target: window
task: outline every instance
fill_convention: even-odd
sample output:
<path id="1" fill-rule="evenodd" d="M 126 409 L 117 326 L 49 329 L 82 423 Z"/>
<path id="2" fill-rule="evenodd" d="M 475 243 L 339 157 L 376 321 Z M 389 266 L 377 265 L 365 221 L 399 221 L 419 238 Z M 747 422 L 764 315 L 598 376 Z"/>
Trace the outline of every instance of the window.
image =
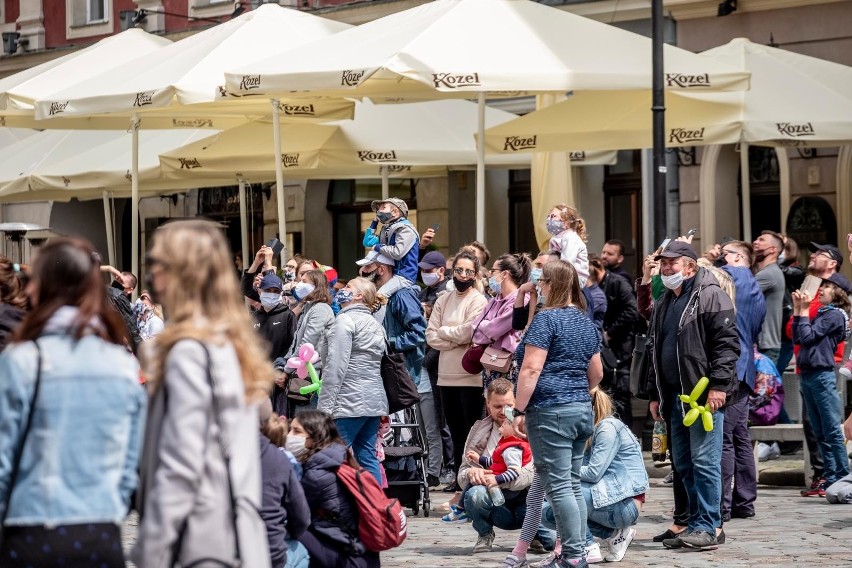
<path id="1" fill-rule="evenodd" d="M 107 0 L 87 0 L 87 23 L 97 23 L 106 21 L 108 18 Z"/>

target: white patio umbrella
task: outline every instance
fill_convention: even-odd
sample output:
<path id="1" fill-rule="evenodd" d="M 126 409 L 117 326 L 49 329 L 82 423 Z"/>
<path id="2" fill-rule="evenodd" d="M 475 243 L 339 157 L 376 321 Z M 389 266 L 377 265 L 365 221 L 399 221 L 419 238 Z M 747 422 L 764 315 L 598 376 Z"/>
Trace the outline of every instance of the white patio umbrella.
<path id="1" fill-rule="evenodd" d="M 113 265 L 115 260 L 109 197 L 129 197 L 131 193 L 130 174 L 128 170 L 130 133 L 117 131 L 98 131 L 94 130 L 74 131 L 47 130 L 33 134 L 24 140 L 4 148 L 0 161 L 0 203 L 48 200 L 61 201 L 99 199 L 103 197 L 109 261 Z M 140 189 L 144 197 L 204 186 L 231 185 L 234 180 L 195 178 L 191 180 L 166 180 L 162 178 L 157 154 L 210 135 L 208 130 L 174 130 L 170 131 L 145 131 L 140 138 Z M 0 129 L 1 134 L 10 129 Z"/>
<path id="2" fill-rule="evenodd" d="M 748 145 L 808 147 L 844 145 L 852 142 L 852 67 L 750 42 L 742 37 L 705 52 L 700 55 L 751 72 L 751 90 L 733 93 L 670 93 L 666 99 L 666 141 L 668 147 L 740 143 L 742 198 L 744 234 L 750 234 L 750 197 L 748 175 Z M 651 96 L 643 92 L 577 92 L 566 101 L 489 129 L 484 133 L 487 151 L 502 153 L 575 150 L 579 148 L 596 149 L 645 148 L 651 146 Z"/>
<path id="3" fill-rule="evenodd" d="M 477 93 L 483 114 L 485 94 L 493 97 L 587 89 L 650 89 L 652 84 L 651 67 L 651 39 L 529 0 L 438 0 L 370 22 L 257 63 L 243 65 L 226 74 L 226 89 L 238 94 L 310 92 L 316 95 L 369 97 L 386 102 L 401 99 L 470 98 Z M 668 45 L 664 49 L 669 89 L 697 90 L 746 89 L 748 74 Z M 477 239 L 484 237 L 484 160 L 481 148 L 477 168 Z"/>
<path id="4" fill-rule="evenodd" d="M 265 4 L 238 17 L 179 41 L 133 65 L 110 71 L 85 84 L 76 85 L 36 102 L 36 117 L 46 119 L 59 104 L 63 116 L 88 116 L 105 113 L 123 115 L 132 119 L 134 132 L 142 120 L 147 127 L 149 115 L 198 120 L 206 120 L 223 116 L 257 117 L 270 114 L 270 101 L 254 99 L 223 99 L 219 88 L 222 84 L 224 70 L 246 62 L 252 62 L 265 57 L 271 45 L 297 46 L 346 29 L 348 25 L 272 4 Z M 274 99 L 271 106 L 273 119 L 304 121 L 323 119 L 345 118 L 351 116 L 351 104 L 344 101 L 291 102 Z M 132 199 L 133 239 L 133 264 L 138 263 L 138 199 L 134 192 Z M 286 233 L 282 182 L 279 186 L 279 225 L 283 240 Z"/>

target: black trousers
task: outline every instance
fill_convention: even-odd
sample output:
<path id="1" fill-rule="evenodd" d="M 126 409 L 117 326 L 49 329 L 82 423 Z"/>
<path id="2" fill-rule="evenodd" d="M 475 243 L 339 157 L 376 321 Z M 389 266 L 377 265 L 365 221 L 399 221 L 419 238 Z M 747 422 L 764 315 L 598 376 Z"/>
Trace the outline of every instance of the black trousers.
<path id="1" fill-rule="evenodd" d="M 125 568 L 125 561 L 122 549 L 121 536 L 119 526 L 109 523 L 90 523 L 75 525 L 62 525 L 48 529 L 42 526 L 4 527 L 2 548 L 0 548 L 0 565 L 4 568 L 24 568 L 29 566 L 41 568 Z"/>
<path id="2" fill-rule="evenodd" d="M 472 426 L 483 417 L 484 404 L 483 389 L 479 387 L 441 387 L 441 394 L 443 408 L 452 439 L 454 462 L 458 470 L 464 460 L 463 455 L 465 442 Z"/>

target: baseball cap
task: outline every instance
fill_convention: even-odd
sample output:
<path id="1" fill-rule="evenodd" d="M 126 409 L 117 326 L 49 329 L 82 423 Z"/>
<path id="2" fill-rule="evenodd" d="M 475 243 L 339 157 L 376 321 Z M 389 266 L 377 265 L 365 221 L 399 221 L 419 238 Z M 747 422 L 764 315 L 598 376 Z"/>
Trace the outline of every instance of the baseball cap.
<path id="1" fill-rule="evenodd" d="M 671 241 L 661 253 L 655 256 L 655 260 L 659 260 L 662 258 L 676 258 L 684 256 L 692 259 L 693 260 L 697 260 L 697 255 L 693 248 L 687 243 L 680 241 Z"/>
<path id="2" fill-rule="evenodd" d="M 365 258 L 355 262 L 359 266 L 366 266 L 375 263 L 386 264 L 384 265 L 394 266 L 396 261 L 383 254 L 376 251 L 370 251 Z"/>
<path id="3" fill-rule="evenodd" d="M 418 264 L 418 266 L 423 269 L 432 269 L 446 266 L 446 259 L 439 251 L 431 251 L 425 254 L 423 258 Z"/>
<path id="4" fill-rule="evenodd" d="M 269 273 L 264 276 L 261 281 L 260 285 L 260 289 L 263 290 L 274 288 L 281 289 L 283 288 L 283 282 L 278 276 L 273 273 Z"/>
<path id="5" fill-rule="evenodd" d="M 371 202 L 371 207 L 374 212 L 377 212 L 382 203 L 390 203 L 398 208 L 402 213 L 403 218 L 408 216 L 408 207 L 406 203 L 402 199 L 396 198 L 387 198 L 389 199 L 375 200 Z"/>
<path id="6" fill-rule="evenodd" d="M 831 258 L 837 262 L 838 267 L 842 265 L 843 261 L 843 256 L 837 247 L 830 244 L 820 244 L 813 242 L 809 243 L 809 248 L 813 253 L 820 252 L 828 253 Z"/>
<path id="7" fill-rule="evenodd" d="M 822 279 L 825 281 L 833 283 L 847 293 L 852 293 L 852 283 L 843 275 L 839 273 L 835 272 L 828 277 Z"/>

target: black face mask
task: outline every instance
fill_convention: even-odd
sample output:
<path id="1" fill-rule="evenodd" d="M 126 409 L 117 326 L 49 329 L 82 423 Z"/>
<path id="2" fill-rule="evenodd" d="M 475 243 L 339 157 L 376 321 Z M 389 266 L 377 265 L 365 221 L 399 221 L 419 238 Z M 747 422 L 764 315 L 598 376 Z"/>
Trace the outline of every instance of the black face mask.
<path id="1" fill-rule="evenodd" d="M 460 280 L 454 276 L 453 282 L 457 291 L 462 293 L 468 290 L 474 284 L 474 280 Z"/>
<path id="2" fill-rule="evenodd" d="M 378 269 L 377 269 L 370 272 L 365 272 L 360 274 L 361 277 L 369 280 L 373 283 L 375 284 L 378 278 Z"/>
<path id="3" fill-rule="evenodd" d="M 725 255 L 721 255 L 716 261 L 714 261 L 713 265 L 718 268 L 720 268 L 727 265 L 728 264 Z"/>

